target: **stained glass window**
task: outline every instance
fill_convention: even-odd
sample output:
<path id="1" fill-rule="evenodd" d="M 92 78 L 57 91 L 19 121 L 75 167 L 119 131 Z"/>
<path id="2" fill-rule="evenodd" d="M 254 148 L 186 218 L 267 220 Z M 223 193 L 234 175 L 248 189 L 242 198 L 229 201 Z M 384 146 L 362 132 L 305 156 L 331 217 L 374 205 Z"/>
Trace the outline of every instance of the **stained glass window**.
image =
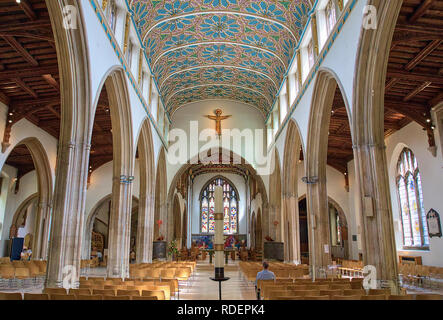
<path id="1" fill-rule="evenodd" d="M 400 206 L 403 234 L 403 245 L 406 247 L 429 247 L 429 239 L 425 211 L 423 201 L 423 197 L 421 179 L 417 161 L 411 149 L 405 148 L 400 155 L 397 170 L 397 188 Z"/>
<path id="2" fill-rule="evenodd" d="M 216 186 L 222 186 L 223 190 L 224 223 L 223 225 L 225 234 L 234 234 L 238 233 L 238 196 L 233 186 L 227 181 L 221 178 L 217 178 L 207 185 L 201 194 L 201 233 L 207 233 L 211 234 L 215 233 L 215 226 L 214 211 L 215 205 L 214 192 Z"/>

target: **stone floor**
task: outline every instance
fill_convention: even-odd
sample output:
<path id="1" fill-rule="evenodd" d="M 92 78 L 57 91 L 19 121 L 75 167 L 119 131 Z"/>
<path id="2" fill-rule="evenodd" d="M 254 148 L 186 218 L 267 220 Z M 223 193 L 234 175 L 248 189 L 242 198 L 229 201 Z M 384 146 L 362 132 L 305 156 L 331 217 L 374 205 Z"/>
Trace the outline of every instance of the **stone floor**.
<path id="1" fill-rule="evenodd" d="M 209 279 L 214 276 L 214 268 L 207 261 L 198 263 L 192 279 L 180 289 L 180 300 L 219 300 L 219 283 Z M 256 300 L 254 284 L 248 284 L 244 278 L 238 266 L 238 262 L 231 262 L 225 269 L 225 276 L 230 278 L 230 280 L 222 283 L 222 300 Z"/>

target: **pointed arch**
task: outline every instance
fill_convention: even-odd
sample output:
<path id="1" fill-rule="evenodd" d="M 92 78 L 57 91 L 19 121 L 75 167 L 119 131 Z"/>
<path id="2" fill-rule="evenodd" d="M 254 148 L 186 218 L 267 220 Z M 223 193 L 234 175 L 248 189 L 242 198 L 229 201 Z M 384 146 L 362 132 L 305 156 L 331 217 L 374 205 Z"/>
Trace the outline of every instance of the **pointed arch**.
<path id="1" fill-rule="evenodd" d="M 307 200 L 308 218 L 308 229 L 310 260 L 311 267 L 321 274 L 320 268 L 326 268 L 331 262 L 331 251 L 324 248 L 331 248 L 330 230 L 329 223 L 329 210 L 327 192 L 326 173 L 328 154 L 329 131 L 334 98 L 337 87 L 339 87 L 346 105 L 346 99 L 341 88 L 343 88 L 338 78 L 331 70 L 323 68 L 319 70 L 314 88 L 309 120 L 309 124 L 306 154 L 306 178 L 308 194 Z M 349 108 L 346 108 L 349 117 Z"/>

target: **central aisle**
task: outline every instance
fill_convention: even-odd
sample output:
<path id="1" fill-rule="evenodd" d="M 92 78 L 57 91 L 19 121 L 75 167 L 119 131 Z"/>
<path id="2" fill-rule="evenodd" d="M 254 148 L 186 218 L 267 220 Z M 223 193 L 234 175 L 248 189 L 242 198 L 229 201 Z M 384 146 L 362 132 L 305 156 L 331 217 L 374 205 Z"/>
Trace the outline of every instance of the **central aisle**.
<path id="1" fill-rule="evenodd" d="M 183 286 L 180 290 L 180 300 L 218 300 L 218 282 L 215 282 L 209 279 L 214 276 L 214 267 L 210 265 L 207 261 L 199 261 L 192 278 L 188 282 L 188 284 Z M 222 284 L 222 300 L 256 300 L 255 289 L 253 284 L 249 284 L 242 278 L 242 274 L 238 265 L 238 262 L 233 262 L 231 261 L 229 265 L 225 267 L 225 276 L 231 278 L 230 280 Z"/>

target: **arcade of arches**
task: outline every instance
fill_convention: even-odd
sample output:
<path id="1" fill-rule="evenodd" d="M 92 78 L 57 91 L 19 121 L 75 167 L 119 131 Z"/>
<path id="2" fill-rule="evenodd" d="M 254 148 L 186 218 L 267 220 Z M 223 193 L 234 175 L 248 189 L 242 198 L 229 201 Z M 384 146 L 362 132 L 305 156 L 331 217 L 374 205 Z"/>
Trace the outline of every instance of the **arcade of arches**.
<path id="1" fill-rule="evenodd" d="M 0 2 L 0 132 L 3 136 L 0 158 L 0 257 L 8 257 L 15 249 L 17 239 L 24 239 L 22 258 L 47 261 L 45 284 L 49 288 L 62 286 L 65 266 L 77 267 L 77 285 L 86 261 L 108 278 L 128 278 L 133 264 L 150 264 L 161 259 L 192 259 L 208 265 L 215 231 L 214 187 L 222 186 L 225 247 L 235 250 L 230 263 L 237 266 L 239 261 L 279 260 L 289 265 L 308 265 L 311 278 L 321 278 L 331 265 L 350 263 L 376 266 L 378 283 L 400 293 L 402 260 L 437 268 L 443 267 L 441 228 L 443 173 L 443 74 L 442 1 L 328 0 L 265 1 L 233 0 L 224 1 L 62 0 L 9 0 Z M 161 250 L 175 243 L 177 251 L 171 256 Z M 70 20 L 63 12 L 70 5 Z"/>

